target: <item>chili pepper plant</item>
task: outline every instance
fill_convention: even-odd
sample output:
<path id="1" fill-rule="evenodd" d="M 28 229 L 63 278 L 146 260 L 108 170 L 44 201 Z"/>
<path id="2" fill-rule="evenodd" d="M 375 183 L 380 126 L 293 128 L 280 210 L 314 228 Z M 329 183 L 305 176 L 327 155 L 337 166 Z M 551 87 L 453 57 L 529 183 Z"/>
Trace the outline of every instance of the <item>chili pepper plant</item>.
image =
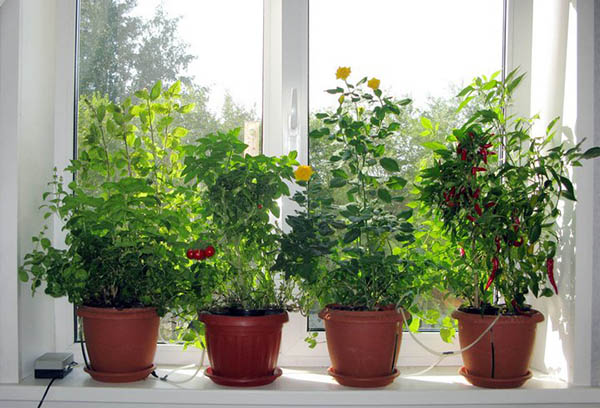
<path id="1" fill-rule="evenodd" d="M 447 276 L 448 284 L 455 293 L 466 301 L 466 306 L 483 310 L 500 308 L 503 313 L 520 313 L 527 310 L 526 295 L 550 297 L 559 291 L 554 274 L 554 259 L 556 255 L 558 236 L 555 230 L 556 219 L 560 214 L 559 204 L 561 199 L 576 201 L 574 188 L 569 176 L 569 166 L 581 166 L 581 160 L 597 157 L 600 153 L 600 148 L 594 147 L 582 153 L 581 148 L 583 141 L 572 147 L 555 140 L 559 117 L 551 121 L 542 135 L 534 134 L 533 125 L 537 117 L 521 118 L 511 113 L 512 94 L 524 76 L 515 70 L 509 73 L 504 81 L 496 79 L 497 74 L 477 78 L 459 93 L 461 108 L 473 103 L 473 99 L 485 101 L 461 126 L 448 135 L 446 145 L 440 143 L 434 146 L 434 163 L 421 171 L 420 200 L 429 207 L 429 213 L 443 222 L 446 234 L 461 248 L 454 265 L 459 273 Z M 495 289 L 503 305 L 493 295 Z"/>
<path id="2" fill-rule="evenodd" d="M 405 198 L 403 190 L 407 182 L 401 175 L 401 169 L 397 161 L 389 155 L 389 145 L 398 135 L 401 124 L 398 119 L 402 109 L 412 102 L 408 99 L 397 101 L 383 94 L 379 87 L 380 81 L 374 78 L 368 81 L 366 77 L 355 83 L 348 82 L 349 68 L 340 68 L 337 75 L 342 84 L 326 92 L 337 96 L 338 105 L 334 112 L 315 115 L 324 122 L 324 127 L 312 130 L 309 135 L 311 139 L 324 138 L 336 148 L 326 167 L 328 173 L 318 171 L 305 177 L 298 177 L 298 183 L 303 189 L 292 198 L 301 207 L 297 213 L 286 218 L 291 230 L 282 238 L 282 248 L 275 267 L 290 276 L 300 277 L 309 295 L 305 300 L 304 308 L 314 307 L 315 300 L 321 305 L 338 304 L 349 310 L 375 310 L 391 304 L 401 304 L 405 307 L 411 306 L 418 291 L 413 284 L 418 275 L 414 263 L 401 255 L 401 248 L 414 241 L 414 227 L 410 221 L 412 210 L 401 205 Z"/>
<path id="3" fill-rule="evenodd" d="M 199 310 L 209 310 L 213 311 L 286 309 L 294 304 L 292 292 L 293 283 L 285 279 L 279 279 L 278 274 L 271 271 L 279 246 L 280 230 L 274 221 L 280 216 L 279 199 L 289 194 L 289 188 L 285 181 L 293 180 L 293 165 L 297 164 L 295 151 L 283 157 L 254 156 L 244 153 L 248 146 L 239 140 L 239 129 L 211 134 L 199 139 L 196 144 L 185 147 L 186 152 L 185 167 L 183 175 L 188 188 L 187 196 L 202 202 L 196 219 L 203 228 L 194 248 L 190 247 L 186 256 L 196 260 L 192 266 L 184 303 L 192 316 Z"/>

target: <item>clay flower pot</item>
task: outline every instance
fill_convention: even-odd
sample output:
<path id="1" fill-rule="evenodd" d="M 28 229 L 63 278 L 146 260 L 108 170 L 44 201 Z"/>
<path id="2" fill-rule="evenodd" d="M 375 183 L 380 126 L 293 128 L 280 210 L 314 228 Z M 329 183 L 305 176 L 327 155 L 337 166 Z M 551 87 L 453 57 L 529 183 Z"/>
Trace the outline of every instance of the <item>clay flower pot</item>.
<path id="1" fill-rule="evenodd" d="M 537 324 L 544 320 L 544 316 L 539 312 L 533 309 L 527 314 L 501 316 L 493 327 L 478 343 L 462 354 L 464 366 L 459 371 L 471 384 L 482 387 L 493 388 L 518 388 L 532 376 L 529 365 L 533 349 Z M 496 316 L 490 315 L 484 315 L 456 310 L 451 314 L 458 322 L 459 341 L 462 349 L 477 339 L 486 328 L 492 323 Z"/>
<path id="2" fill-rule="evenodd" d="M 392 306 L 387 307 L 381 311 L 354 311 L 340 310 L 339 305 L 328 305 L 319 314 L 325 325 L 328 350 L 332 365 L 328 371 L 340 384 L 355 387 L 381 387 L 392 383 L 399 373 L 396 367 L 401 344 L 403 319 L 402 315 Z"/>
<path id="3" fill-rule="evenodd" d="M 99 381 L 116 383 L 137 381 L 145 378 L 155 369 L 154 360 L 158 335 L 159 319 L 155 308 L 136 308 L 119 310 L 112 308 L 101 308 L 80 306 L 77 310 L 77 315 L 83 318 L 83 327 L 86 346 L 89 357 L 90 367 L 83 369 L 95 379 Z"/>
<path id="4" fill-rule="evenodd" d="M 207 313 L 200 313 L 199 318 L 205 325 L 205 336 L 208 355 L 211 366 L 204 372 L 212 381 L 220 385 L 246 387 L 264 385 L 272 382 L 282 374 L 281 370 L 277 366 L 283 324 L 288 321 L 288 315 L 286 311 L 278 313 L 259 316 L 236 316 Z"/>

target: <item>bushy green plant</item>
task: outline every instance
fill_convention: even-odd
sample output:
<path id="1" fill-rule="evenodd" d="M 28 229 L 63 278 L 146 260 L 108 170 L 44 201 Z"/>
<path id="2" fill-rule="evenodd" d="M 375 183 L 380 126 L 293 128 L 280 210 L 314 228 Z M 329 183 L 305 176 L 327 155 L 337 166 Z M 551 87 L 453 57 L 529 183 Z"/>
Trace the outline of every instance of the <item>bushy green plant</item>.
<path id="1" fill-rule="evenodd" d="M 413 285 L 413 281 L 418 275 L 416 265 L 403 255 L 402 247 L 414 241 L 414 228 L 410 221 L 412 210 L 394 211 L 394 205 L 405 200 L 403 190 L 407 182 L 400 176 L 401 170 L 396 160 L 389 156 L 386 142 L 395 137 L 401 126 L 397 119 L 402 109 L 410 103 L 409 99 L 398 101 L 385 97 L 379 87 L 379 80 L 363 78 L 355 84 L 348 82 L 349 68 L 341 67 L 337 73 L 342 85 L 326 92 L 337 96 L 339 105 L 334 113 L 320 113 L 316 115 L 327 126 L 310 132 L 311 140 L 324 138 L 337 148 L 325 167 L 331 174 L 300 175 L 298 183 L 305 189 L 293 197 L 302 209 L 286 220 L 292 230 L 282 238 L 282 249 L 275 267 L 290 276 L 299 277 L 310 295 L 305 301 L 305 307 L 311 307 L 315 298 L 322 306 L 333 302 L 354 310 L 374 310 L 390 304 L 410 306 L 421 288 Z M 340 200 L 339 190 L 344 192 Z M 325 186 L 323 180 L 329 180 Z"/>
<path id="2" fill-rule="evenodd" d="M 181 194 L 182 151 L 179 141 L 187 132 L 184 128 L 171 126 L 173 114 L 190 112 L 193 105 L 179 105 L 180 87 L 179 81 L 165 90 L 159 81 L 150 92 L 142 90 L 135 93 L 137 103 L 128 98 L 118 105 L 100 97 L 88 100 L 84 109 L 86 126 L 81 126 L 79 130 L 84 133 L 79 155 L 66 170 L 75 176 L 65 188 L 64 181 L 55 174 L 48 192 L 43 194 L 46 219 L 55 214 L 64 225 L 66 248 L 55 247 L 43 233 L 33 238 L 36 248 L 25 256 L 23 266 L 18 270 L 21 280 L 26 281 L 31 277 L 33 292 L 46 281 L 45 293 L 54 297 L 67 296 L 74 305 L 123 308 L 153 306 L 162 314 L 173 305 L 180 291 L 181 274 L 186 272 L 185 243 L 194 233 L 187 221 L 193 206 Z"/>
<path id="3" fill-rule="evenodd" d="M 211 134 L 199 139 L 195 145 L 187 146 L 183 175 L 189 186 L 188 197 L 197 197 L 203 203 L 198 216 L 204 226 L 201 237 L 194 245 L 203 248 L 210 246 L 214 247 L 214 255 L 194 263 L 187 296 L 187 311 L 193 314 L 200 310 L 227 311 L 240 310 L 286 309 L 294 303 L 292 292 L 293 284 L 271 271 L 279 246 L 280 229 L 272 221 L 270 215 L 276 218 L 280 215 L 278 200 L 290 193 L 286 181 L 292 180 L 296 152 L 281 157 L 253 156 L 244 153 L 247 147 L 239 138 L 239 129 L 224 133 Z"/>
<path id="4" fill-rule="evenodd" d="M 533 135 L 532 126 L 536 118 L 520 118 L 510 113 L 513 92 L 524 76 L 512 71 L 504 81 L 495 79 L 497 75 L 477 78 L 458 95 L 462 98 L 461 107 L 469 106 L 476 97 L 485 100 L 484 107 L 476 110 L 460 128 L 455 129 L 448 135 L 446 144 L 438 143 L 432 147 L 436 156 L 433 164 L 421 172 L 420 200 L 429 207 L 430 214 L 442 222 L 447 236 L 462 248 L 462 256 L 457 255 L 454 267 L 455 273 L 447 274 L 447 282 L 451 290 L 466 302 L 466 306 L 481 309 L 501 307 L 502 312 L 517 313 L 526 310 L 525 295 L 551 296 L 558 291 L 554 277 L 554 261 L 558 237 L 555 230 L 556 219 L 560 215 L 559 202 L 562 197 L 575 201 L 574 187 L 568 177 L 568 166 L 581 166 L 580 160 L 596 157 L 600 154 L 600 148 L 595 147 L 581 154 L 581 143 L 569 148 L 563 143 L 554 143 L 556 118 L 549 124 L 545 135 Z M 499 305 L 493 296 L 493 289 L 497 289 L 505 305 Z M 497 157 L 501 152 L 504 156 L 502 160 Z"/>

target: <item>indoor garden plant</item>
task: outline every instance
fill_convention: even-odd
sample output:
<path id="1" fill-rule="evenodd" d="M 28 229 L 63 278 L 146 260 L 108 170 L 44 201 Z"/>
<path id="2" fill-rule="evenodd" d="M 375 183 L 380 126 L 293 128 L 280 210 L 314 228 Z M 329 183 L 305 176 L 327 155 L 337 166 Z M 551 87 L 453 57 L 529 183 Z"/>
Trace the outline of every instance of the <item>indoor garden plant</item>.
<path id="1" fill-rule="evenodd" d="M 288 321 L 287 308 L 293 306 L 292 282 L 271 271 L 279 246 L 280 229 L 271 221 L 271 216 L 278 218 L 280 213 L 277 200 L 290 193 L 286 182 L 292 179 L 296 153 L 281 157 L 253 156 L 245 153 L 247 146 L 238 139 L 239 129 L 224 133 L 211 134 L 198 140 L 196 145 L 186 147 L 184 176 L 189 188 L 188 196 L 200 198 L 202 205 L 198 218 L 204 226 L 200 239 L 190 245 L 190 256 L 195 258 L 185 302 L 188 315 L 199 313 L 199 320 L 204 323 L 204 336 L 211 366 L 204 373 L 217 384 L 233 386 L 253 386 L 267 384 L 275 380 L 282 373 L 277 364 L 283 324 Z"/>
<path id="2" fill-rule="evenodd" d="M 89 99 L 80 111 L 79 129 L 81 145 L 77 156 L 66 170 L 74 176 L 65 188 L 62 178 L 55 174 L 48 192 L 44 193 L 45 218 L 55 215 L 66 233 L 65 246 L 53 245 L 43 232 L 33 239 L 36 248 L 25 256 L 19 275 L 22 281 L 32 280 L 33 293 L 45 282 L 45 293 L 54 297 L 66 296 L 77 308 L 77 315 L 82 317 L 84 336 L 90 360 L 85 370 L 95 379 L 110 382 L 127 382 L 145 378 L 152 372 L 158 334 L 159 319 L 174 303 L 179 292 L 180 273 L 186 269 L 185 249 L 191 229 L 187 226 L 189 209 L 179 193 L 178 183 L 182 168 L 180 140 L 188 131 L 172 125 L 175 116 L 189 112 L 194 106 L 179 104 L 180 88 L 179 81 L 165 90 L 159 81 L 150 92 L 144 90 L 136 92 L 137 104 L 129 98 L 121 103 L 114 103 L 102 98 Z"/>
<path id="3" fill-rule="evenodd" d="M 544 319 L 543 315 L 526 304 L 526 296 L 547 297 L 559 292 L 553 272 L 558 238 L 555 227 L 561 197 L 575 201 L 574 188 L 567 174 L 568 166 L 581 166 L 580 160 L 596 157 L 600 152 L 600 148 L 593 148 L 581 154 L 581 143 L 572 148 L 553 142 L 557 118 L 549 124 L 545 135 L 533 135 L 532 127 L 535 118 L 523 119 L 511 114 L 511 95 L 523 77 L 513 70 L 504 81 L 483 77 L 477 78 L 459 94 L 462 107 L 476 103 L 482 103 L 460 128 L 456 129 L 448 136 L 446 145 L 438 143 L 434 148 L 434 163 L 421 172 L 420 200 L 430 208 L 430 214 L 443 222 L 447 234 L 460 249 L 453 271 L 447 272 L 446 281 L 451 291 L 464 300 L 464 305 L 452 314 L 458 321 L 460 343 L 463 348 L 474 342 L 488 327 L 493 326 L 473 347 L 463 352 L 464 367 L 459 371 L 474 385 L 498 388 L 519 387 L 532 376 L 528 368 L 534 341 L 536 325 Z"/>
<path id="4" fill-rule="evenodd" d="M 404 256 L 403 247 L 414 241 L 413 226 L 410 221 L 412 210 L 404 206 L 402 191 L 406 184 L 397 161 L 388 155 L 389 145 L 401 127 L 398 118 L 404 106 L 410 103 L 409 99 L 397 101 L 382 95 L 380 80 L 363 78 L 355 84 L 348 82 L 350 68 L 340 67 L 335 75 L 343 84 L 326 92 L 337 96 L 338 106 L 333 112 L 316 114 L 325 126 L 310 131 L 310 139 L 325 138 L 337 149 L 323 168 L 313 173 L 308 167 L 296 177 L 303 190 L 295 194 L 293 199 L 302 209 L 286 219 L 291 231 L 282 238 L 282 248 L 275 268 L 298 278 L 306 292 L 303 309 L 310 309 L 315 301 L 324 307 L 319 314 L 325 324 L 328 349 L 332 364 L 328 372 L 341 384 L 360 387 L 377 387 L 392 383 L 399 373 L 396 367 L 402 335 L 403 315 L 398 306 L 411 307 L 416 294 L 413 283 L 417 275 L 415 265 Z"/>

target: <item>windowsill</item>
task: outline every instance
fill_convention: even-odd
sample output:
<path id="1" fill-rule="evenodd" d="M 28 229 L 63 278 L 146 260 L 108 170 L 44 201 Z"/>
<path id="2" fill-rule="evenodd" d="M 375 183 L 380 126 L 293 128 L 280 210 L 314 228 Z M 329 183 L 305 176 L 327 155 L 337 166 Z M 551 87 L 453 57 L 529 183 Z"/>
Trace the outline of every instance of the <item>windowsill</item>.
<path id="1" fill-rule="evenodd" d="M 253 388 L 232 388 L 215 385 L 200 373 L 198 377 L 184 384 L 174 384 L 157 380 L 151 377 L 143 381 L 125 384 L 107 384 L 94 381 L 78 367 L 66 378 L 54 383 L 44 403 L 44 407 L 73 406 L 109 406 L 116 403 L 120 407 L 137 407 L 141 404 L 157 404 L 161 406 L 243 406 L 250 407 L 291 405 L 295 407 L 306 406 L 421 406 L 459 406 L 549 404 L 593 404 L 600 401 L 600 388 L 572 386 L 539 373 L 534 373 L 534 378 L 520 389 L 500 390 L 481 389 L 471 386 L 457 373 L 457 367 L 438 367 L 421 376 L 409 376 L 422 368 L 401 368 L 402 376 L 389 386 L 381 389 L 362 389 L 343 387 L 333 381 L 324 368 L 288 368 L 283 370 L 283 376 L 270 385 Z M 17 385 L 0 385 L 0 407 L 16 406 L 17 401 L 39 401 L 48 381 L 28 377 Z M 170 376 L 173 381 L 184 380 L 194 370 L 184 370 Z M 164 367 L 158 374 L 165 375 L 170 367 Z"/>

